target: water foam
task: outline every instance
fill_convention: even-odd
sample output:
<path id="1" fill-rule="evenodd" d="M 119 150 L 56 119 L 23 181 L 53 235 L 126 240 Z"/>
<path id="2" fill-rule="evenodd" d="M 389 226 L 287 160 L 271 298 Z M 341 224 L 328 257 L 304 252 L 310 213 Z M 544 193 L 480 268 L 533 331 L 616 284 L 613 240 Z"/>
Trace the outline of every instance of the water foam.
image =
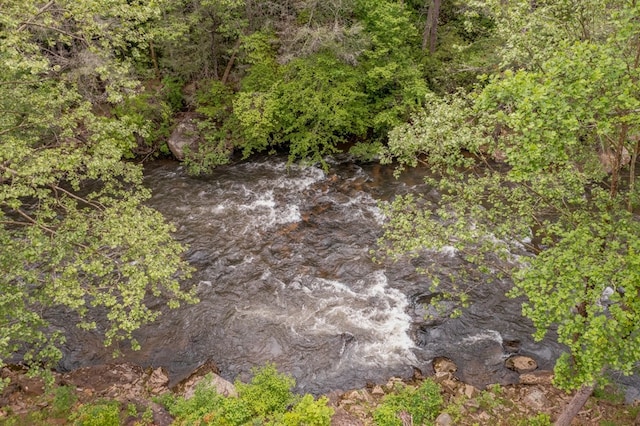
<path id="1" fill-rule="evenodd" d="M 406 313 L 409 302 L 401 292 L 388 286 L 387 278 L 383 271 L 377 271 L 366 278 L 351 285 L 338 281 L 315 277 L 300 276 L 289 284 L 282 283 L 277 299 L 278 306 L 263 306 L 242 313 L 261 317 L 266 320 L 280 323 L 296 336 L 346 336 L 339 351 L 341 357 L 348 357 L 350 365 L 357 364 L 364 366 L 383 365 L 391 363 L 405 364 L 417 362 L 413 353 L 415 345 L 408 333 L 411 323 L 411 317 Z"/>
<path id="2" fill-rule="evenodd" d="M 471 344 L 487 340 L 496 342 L 502 345 L 503 341 L 502 335 L 498 331 L 489 329 L 476 334 L 466 337 L 461 340 L 463 344 Z"/>
<path id="3" fill-rule="evenodd" d="M 325 179 L 325 173 L 319 168 L 302 168 L 298 166 L 288 166 L 284 163 L 259 163 L 246 166 L 250 169 L 259 169 L 275 172 L 274 175 L 263 176 L 250 184 L 242 184 L 235 190 L 236 200 L 232 201 L 228 200 L 224 210 L 233 209 L 250 216 L 251 220 L 246 221 L 244 232 L 250 232 L 258 229 L 265 230 L 281 225 L 301 222 L 300 204 L 304 201 L 304 193 L 315 184 Z M 220 207 L 215 207 L 219 213 Z"/>

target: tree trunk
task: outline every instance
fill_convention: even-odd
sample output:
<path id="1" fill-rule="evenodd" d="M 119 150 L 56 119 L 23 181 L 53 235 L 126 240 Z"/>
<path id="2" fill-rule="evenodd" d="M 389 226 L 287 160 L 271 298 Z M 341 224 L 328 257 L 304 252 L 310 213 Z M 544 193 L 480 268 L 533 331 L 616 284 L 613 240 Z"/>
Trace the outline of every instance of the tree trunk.
<path id="1" fill-rule="evenodd" d="M 438 21 L 442 0 L 430 0 L 427 15 L 423 37 L 422 50 L 426 51 L 428 46 L 431 55 L 435 52 L 437 37 L 437 29 Z"/>
<path id="2" fill-rule="evenodd" d="M 629 193 L 627 203 L 627 210 L 631 213 L 633 210 L 633 201 L 635 189 L 635 180 L 636 164 L 638 156 L 640 149 L 640 140 L 635 136 L 635 145 L 631 156 L 629 172 Z"/>
<path id="3" fill-rule="evenodd" d="M 232 54 L 226 67 L 221 81 L 223 85 L 226 85 L 232 68 L 239 48 L 241 43 L 241 39 L 239 37 L 233 48 Z"/>
<path id="4" fill-rule="evenodd" d="M 623 165 L 623 154 L 625 151 L 625 143 L 627 138 L 628 130 L 628 124 L 623 124 L 621 128 L 619 136 L 615 146 L 614 147 L 614 155 L 613 160 L 611 181 L 610 192 L 611 198 L 615 197 L 618 193 L 620 177 L 620 173 Z"/>
<path id="5" fill-rule="evenodd" d="M 583 385 L 577 392 L 572 399 L 568 405 L 566 406 L 561 414 L 554 424 L 554 426 L 570 426 L 573 419 L 578 413 L 582 408 L 588 399 L 591 395 L 594 389 L 594 385 Z"/>
<path id="6" fill-rule="evenodd" d="M 156 77 L 159 81 L 161 78 L 161 76 L 158 63 L 157 57 L 154 46 L 153 41 L 149 42 L 150 53 Z"/>

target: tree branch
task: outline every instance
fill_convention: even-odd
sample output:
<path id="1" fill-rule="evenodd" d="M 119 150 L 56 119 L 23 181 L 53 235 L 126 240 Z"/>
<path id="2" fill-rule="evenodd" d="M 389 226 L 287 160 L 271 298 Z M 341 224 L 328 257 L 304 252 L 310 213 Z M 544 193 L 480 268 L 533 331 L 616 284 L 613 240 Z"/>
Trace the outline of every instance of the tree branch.
<path id="1" fill-rule="evenodd" d="M 50 2 L 46 4 L 36 12 L 36 14 L 28 21 L 24 22 L 18 27 L 18 31 L 23 31 L 27 26 L 32 24 L 30 20 L 37 17 L 43 13 L 48 9 L 55 4 L 55 0 L 51 0 Z"/>
<path id="2" fill-rule="evenodd" d="M 59 186 L 53 184 L 48 186 L 55 191 L 59 191 L 76 200 L 82 203 L 86 204 L 95 208 L 98 210 L 103 211 L 106 209 L 103 205 L 98 204 L 88 200 L 86 198 L 80 197 L 64 189 Z"/>
<path id="3" fill-rule="evenodd" d="M 570 426 L 573 419 L 578 413 L 582 408 L 586 402 L 593 392 L 595 386 L 591 385 L 583 385 L 574 396 L 568 405 L 564 409 L 562 413 L 559 417 L 554 424 L 554 426 Z"/>
<path id="4" fill-rule="evenodd" d="M 17 125 L 0 131 L 0 136 L 21 128 L 26 127 L 26 119 L 23 119 L 21 123 Z"/>
<path id="5" fill-rule="evenodd" d="M 50 228 L 40 223 L 21 209 L 15 209 L 15 211 L 27 220 L 27 221 L 41 229 L 53 235 L 57 235 L 57 231 Z"/>
<path id="6" fill-rule="evenodd" d="M 61 29 L 42 24 L 34 22 L 24 22 L 23 25 L 30 26 L 34 26 L 50 30 L 65 35 L 69 37 L 80 41 L 88 45 L 87 41 L 84 38 L 69 32 L 65 31 Z"/>

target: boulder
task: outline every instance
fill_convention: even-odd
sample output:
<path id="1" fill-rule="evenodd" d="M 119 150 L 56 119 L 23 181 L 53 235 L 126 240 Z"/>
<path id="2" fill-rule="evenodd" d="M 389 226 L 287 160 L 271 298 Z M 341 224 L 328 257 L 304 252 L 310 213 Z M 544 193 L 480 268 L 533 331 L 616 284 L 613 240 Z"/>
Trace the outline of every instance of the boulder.
<path id="1" fill-rule="evenodd" d="M 162 406 L 154 402 L 149 402 L 148 406 L 151 410 L 153 415 L 153 426 L 169 426 L 174 423 L 174 419 L 166 409 Z M 133 424 L 138 424 L 137 422 Z"/>
<path id="2" fill-rule="evenodd" d="M 152 395 L 157 395 L 166 392 L 169 381 L 169 378 L 167 373 L 163 368 L 159 367 L 152 371 L 147 380 L 147 387 Z"/>
<path id="3" fill-rule="evenodd" d="M 334 414 L 331 419 L 331 426 L 362 426 L 365 424 L 361 420 L 352 414 L 347 411 L 343 408 L 337 408 Z"/>
<path id="4" fill-rule="evenodd" d="M 453 425 L 453 420 L 450 414 L 446 413 L 442 413 L 436 418 L 435 422 L 435 426 L 449 426 Z"/>
<path id="5" fill-rule="evenodd" d="M 372 397 L 366 389 L 357 389 L 359 390 L 354 390 L 344 395 L 343 403 L 346 403 L 346 401 L 353 401 L 354 403 L 358 403 L 363 402 L 370 403 L 374 401 Z"/>
<path id="6" fill-rule="evenodd" d="M 183 396 L 187 399 L 191 398 L 195 393 L 196 386 L 204 381 L 207 387 L 210 387 L 215 389 L 217 393 L 226 397 L 237 397 L 237 392 L 234 384 L 224 379 L 220 376 L 213 373 L 207 375 L 194 380 L 192 383 L 185 384 Z"/>
<path id="7" fill-rule="evenodd" d="M 463 392 L 465 396 L 469 399 L 473 398 L 478 395 L 479 391 L 473 386 L 469 384 L 465 384 L 462 389 Z"/>
<path id="8" fill-rule="evenodd" d="M 200 138 L 200 134 L 197 125 L 196 115 L 192 114 L 185 114 L 176 125 L 167 142 L 168 147 L 176 159 L 180 161 L 183 161 L 185 157 L 185 147 L 192 151 L 196 151 Z"/>
<path id="9" fill-rule="evenodd" d="M 187 378 L 181 381 L 171 389 L 175 393 L 181 395 L 187 399 L 191 398 L 194 395 L 196 386 L 206 380 L 208 380 L 205 385 L 206 386 L 214 388 L 218 394 L 225 396 L 237 396 L 237 392 L 234 385 L 230 382 L 219 376 L 220 369 L 211 361 L 207 361 L 194 370 Z"/>
<path id="10" fill-rule="evenodd" d="M 533 388 L 526 394 L 522 400 L 523 404 L 536 411 L 540 411 L 549 405 L 549 401 L 543 391 L 537 388 Z"/>
<path id="11" fill-rule="evenodd" d="M 536 371 L 529 373 L 521 374 L 519 378 L 519 383 L 527 385 L 548 385 L 552 383 L 553 376 L 553 372 L 544 370 L 545 371 Z"/>
<path id="12" fill-rule="evenodd" d="M 378 385 L 374 386 L 371 392 L 372 395 L 376 395 L 378 396 L 385 395 L 385 393 L 382 387 Z"/>
<path id="13" fill-rule="evenodd" d="M 443 357 L 438 357 L 433 360 L 433 366 L 435 374 L 442 373 L 453 373 L 457 371 L 457 367 L 455 363 L 451 360 L 447 358 Z"/>
<path id="14" fill-rule="evenodd" d="M 537 362 L 533 359 L 529 357 L 525 356 L 518 355 L 508 358 L 505 362 L 505 367 L 509 369 L 517 372 L 521 374 L 526 373 L 533 371 L 537 369 Z"/>

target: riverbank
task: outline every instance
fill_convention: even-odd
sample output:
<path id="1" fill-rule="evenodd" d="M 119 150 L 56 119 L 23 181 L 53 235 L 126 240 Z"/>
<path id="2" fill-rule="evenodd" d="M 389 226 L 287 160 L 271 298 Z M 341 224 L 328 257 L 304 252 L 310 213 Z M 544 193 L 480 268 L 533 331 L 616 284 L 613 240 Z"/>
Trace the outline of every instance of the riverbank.
<path id="1" fill-rule="evenodd" d="M 79 420 L 88 413 L 94 417 L 108 409 L 117 414 L 119 423 L 103 423 L 99 424 L 151 425 L 164 426 L 174 424 L 174 419 L 156 397 L 171 392 L 182 396 L 192 393 L 194 385 L 207 374 L 213 374 L 220 393 L 232 393 L 232 384 L 215 375 L 218 371 L 214 364 L 205 364 L 186 380 L 170 389 L 168 376 L 162 368 L 146 369 L 130 364 L 107 364 L 79 369 L 65 374 L 54 373 L 55 386 L 46 392 L 42 379 L 28 378 L 23 370 L 15 366 L 2 369 L 2 378 L 11 378 L 11 383 L 0 396 L 0 425 L 13 425 L 83 424 Z M 556 418 L 572 396 L 551 386 L 551 372 L 538 372 L 526 383 L 502 386 L 497 385 L 481 390 L 457 380 L 451 372 L 439 371 L 428 377 L 422 377 L 419 373 L 408 383 L 392 377 L 386 384 L 370 384 L 363 388 L 332 392 L 326 395 L 329 405 L 334 411 L 330 424 L 338 426 L 363 426 L 374 425 L 373 414 L 388 395 L 394 393 L 403 385 L 418 387 L 425 380 L 433 380 L 439 385 L 444 404 L 437 418 L 437 425 L 543 425 Z M 574 421 L 574 425 L 629 425 L 640 424 L 640 406 L 637 401 L 630 405 L 624 403 L 624 394 L 612 387 L 596 391 Z"/>

